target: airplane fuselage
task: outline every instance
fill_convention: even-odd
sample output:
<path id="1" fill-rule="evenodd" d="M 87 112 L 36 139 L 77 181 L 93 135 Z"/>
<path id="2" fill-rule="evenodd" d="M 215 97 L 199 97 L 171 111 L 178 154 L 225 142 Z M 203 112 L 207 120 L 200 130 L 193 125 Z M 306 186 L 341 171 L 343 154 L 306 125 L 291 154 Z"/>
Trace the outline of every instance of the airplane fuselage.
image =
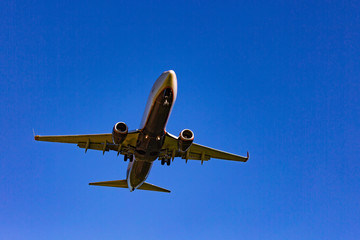
<path id="1" fill-rule="evenodd" d="M 130 161 L 127 170 L 127 180 L 130 191 L 132 191 L 141 186 L 145 181 L 148 176 L 154 161 L 158 158 L 164 142 L 166 130 L 166 125 L 175 101 L 177 93 L 177 79 L 174 71 L 170 70 L 161 74 L 152 87 L 146 106 L 140 127 L 140 133 L 137 140 L 133 161 Z"/>
<path id="2" fill-rule="evenodd" d="M 154 84 L 150 92 L 139 129 L 128 131 L 128 126 L 123 122 L 117 122 L 113 128 L 112 133 L 76 135 L 34 136 L 34 139 L 38 141 L 55 142 L 77 144 L 80 148 L 84 148 L 86 153 L 88 149 L 101 150 L 103 154 L 107 151 L 116 151 L 117 155 L 122 154 L 125 161 L 130 160 L 128 165 L 126 179 L 109 181 L 95 182 L 88 183 L 89 185 L 128 188 L 132 191 L 137 189 L 161 192 L 170 192 L 170 190 L 145 182 L 151 170 L 154 160 L 159 159 L 162 165 L 170 165 L 174 158 L 180 158 L 184 159 L 186 163 L 190 160 L 198 160 L 202 163 L 213 158 L 241 162 L 246 162 L 249 158 L 249 152 L 245 157 L 201 145 L 193 142 L 194 138 L 194 133 L 189 129 L 185 129 L 180 132 L 178 136 L 174 136 L 166 131 L 166 126 L 177 96 L 177 79 L 174 71 L 170 70 L 161 74 Z"/>

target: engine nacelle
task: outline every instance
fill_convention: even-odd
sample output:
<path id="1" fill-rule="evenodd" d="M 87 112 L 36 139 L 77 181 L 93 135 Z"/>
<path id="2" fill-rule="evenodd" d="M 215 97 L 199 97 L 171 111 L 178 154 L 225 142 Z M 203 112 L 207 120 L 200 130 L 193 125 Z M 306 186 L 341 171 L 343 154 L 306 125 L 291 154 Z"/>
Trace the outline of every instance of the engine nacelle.
<path id="1" fill-rule="evenodd" d="M 127 125 L 123 122 L 119 122 L 115 124 L 113 128 L 112 135 L 113 142 L 116 144 L 121 144 L 125 139 L 128 133 L 128 129 Z"/>
<path id="2" fill-rule="evenodd" d="M 192 131 L 188 129 L 184 129 L 184 131 L 183 129 L 179 135 L 178 142 L 178 144 L 179 150 L 183 152 L 187 151 L 191 145 L 194 139 L 194 135 Z"/>

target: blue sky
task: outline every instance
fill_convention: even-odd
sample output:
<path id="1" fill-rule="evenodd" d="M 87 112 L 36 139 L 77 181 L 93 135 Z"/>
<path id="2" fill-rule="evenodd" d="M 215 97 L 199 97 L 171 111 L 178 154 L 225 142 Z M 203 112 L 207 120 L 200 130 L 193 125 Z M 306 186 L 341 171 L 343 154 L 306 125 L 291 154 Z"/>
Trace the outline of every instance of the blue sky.
<path id="1" fill-rule="evenodd" d="M 0 177 L 0 239 L 295 239 L 357 239 L 360 234 L 360 143 L 359 139 L 360 95 L 360 5 L 357 1 L 107 1 L 4 1 L 0 3 L 0 121 L 1 126 Z M 132 130 L 138 127 L 151 86 L 162 71 L 174 69 L 178 78 L 178 97 L 166 130 L 176 135 L 185 127 L 194 130 L 196 142 L 242 155 L 250 151 L 250 160 L 245 164 L 215 160 L 202 164 L 178 159 L 169 167 L 156 163 L 148 179 L 152 183 L 172 190 L 171 194 L 87 186 L 88 182 L 121 179 L 125 178 L 127 164 L 114 153 L 104 154 L 89 150 L 87 154 L 75 145 L 34 142 L 32 129 L 42 135 L 107 133 L 117 121 L 125 121 Z"/>

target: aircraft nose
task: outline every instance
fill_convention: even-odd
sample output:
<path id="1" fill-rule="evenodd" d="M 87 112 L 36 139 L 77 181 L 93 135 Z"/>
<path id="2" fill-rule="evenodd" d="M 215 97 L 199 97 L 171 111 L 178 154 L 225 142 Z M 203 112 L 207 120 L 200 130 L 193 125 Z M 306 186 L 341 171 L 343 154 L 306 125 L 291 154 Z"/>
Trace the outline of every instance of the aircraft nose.
<path id="1" fill-rule="evenodd" d="M 169 75 L 175 76 L 176 78 L 176 75 L 174 71 L 175 70 L 169 70 L 164 72 L 167 73 Z"/>
<path id="2" fill-rule="evenodd" d="M 165 83 L 167 86 L 172 88 L 175 94 L 176 94 L 177 90 L 177 78 L 175 72 L 173 70 L 169 70 L 163 73 L 166 74 L 165 81 Z"/>
<path id="3" fill-rule="evenodd" d="M 163 73 L 166 75 L 167 82 L 170 84 L 174 82 L 175 81 L 177 81 L 176 75 L 174 71 L 173 70 L 169 70 Z"/>

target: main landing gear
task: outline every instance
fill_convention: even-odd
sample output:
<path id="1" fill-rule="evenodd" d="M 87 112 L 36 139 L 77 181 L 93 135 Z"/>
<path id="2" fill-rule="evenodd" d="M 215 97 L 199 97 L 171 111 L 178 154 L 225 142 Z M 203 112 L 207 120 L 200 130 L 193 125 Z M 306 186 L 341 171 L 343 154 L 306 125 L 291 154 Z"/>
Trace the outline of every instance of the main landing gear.
<path id="1" fill-rule="evenodd" d="M 166 162 L 167 166 L 170 166 L 171 160 L 170 158 L 162 158 L 161 161 L 161 165 L 164 165 Z"/>
<path id="2" fill-rule="evenodd" d="M 126 153 L 124 156 L 124 161 L 128 161 L 126 160 L 129 159 L 131 163 L 134 159 L 134 155 L 131 154 L 129 157 Z"/>

